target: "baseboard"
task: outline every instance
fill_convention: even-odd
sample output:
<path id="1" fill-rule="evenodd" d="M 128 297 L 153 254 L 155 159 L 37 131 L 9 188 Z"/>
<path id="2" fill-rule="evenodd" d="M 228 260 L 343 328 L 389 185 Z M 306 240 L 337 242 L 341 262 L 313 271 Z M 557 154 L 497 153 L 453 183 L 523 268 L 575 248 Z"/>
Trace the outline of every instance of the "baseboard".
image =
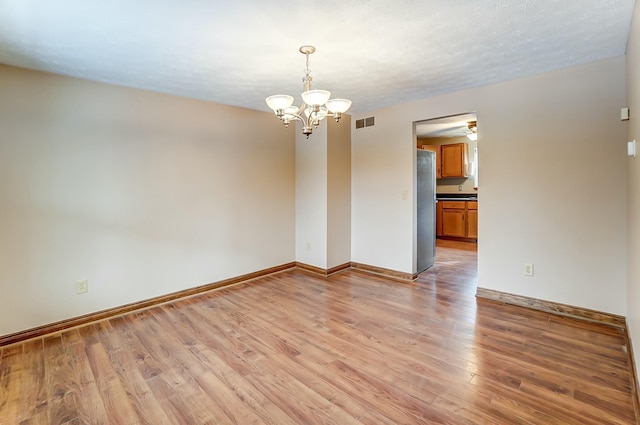
<path id="1" fill-rule="evenodd" d="M 350 267 L 354 270 L 383 276 L 389 278 L 406 282 L 410 282 L 417 279 L 417 275 L 397 271 L 380 267 L 357 263 L 352 262 Z"/>
<path id="2" fill-rule="evenodd" d="M 350 269 L 351 267 L 351 263 L 349 262 L 331 268 L 327 270 L 327 276 L 346 270 Z"/>
<path id="3" fill-rule="evenodd" d="M 417 279 L 418 275 L 405 273 L 389 269 L 353 262 L 347 263 L 328 269 L 324 269 L 303 263 L 297 262 L 295 264 L 297 268 L 326 277 L 339 272 L 350 269 L 356 271 L 379 275 L 396 280 L 407 281 L 413 281 Z"/>
<path id="4" fill-rule="evenodd" d="M 292 262 L 239 276 L 204 285 L 121 306 L 79 316 L 53 323 L 21 331 L 11 334 L 0 336 L 0 347 L 22 342 L 34 338 L 63 331 L 72 328 L 107 319 L 140 310 L 149 308 L 175 300 L 196 295 L 213 290 L 262 277 L 294 268 L 296 264 Z"/>
<path id="5" fill-rule="evenodd" d="M 625 334 L 627 341 L 627 351 L 629 358 L 629 362 L 631 370 L 631 388 L 636 418 L 636 423 L 640 424 L 640 389 L 639 385 L 634 353 L 631 339 L 628 331 L 630 327 L 626 326 L 625 330 L 626 330 Z"/>
<path id="6" fill-rule="evenodd" d="M 316 274 L 323 276 L 327 276 L 327 270 L 322 268 L 303 263 L 300 262 L 296 262 L 295 265 L 297 268 Z"/>
<path id="7" fill-rule="evenodd" d="M 331 275 L 351 268 L 351 263 L 346 263 L 333 267 L 329 269 L 323 269 L 319 267 L 314 266 L 299 262 L 296 262 L 295 265 L 297 268 L 327 277 Z"/>
<path id="8" fill-rule="evenodd" d="M 622 328 L 626 330 L 626 324 L 625 317 L 609 313 L 548 301 L 507 293 L 478 287 L 476 294 L 476 298 L 482 298 L 518 306 L 525 307 L 554 314 L 576 318 L 593 322 Z"/>

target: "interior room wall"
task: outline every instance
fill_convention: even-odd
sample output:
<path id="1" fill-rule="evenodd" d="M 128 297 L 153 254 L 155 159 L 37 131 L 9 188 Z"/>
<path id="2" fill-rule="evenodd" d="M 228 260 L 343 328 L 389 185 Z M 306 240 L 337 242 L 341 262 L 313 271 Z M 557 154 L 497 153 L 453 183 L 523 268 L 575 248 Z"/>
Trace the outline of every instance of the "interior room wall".
<path id="1" fill-rule="evenodd" d="M 376 126 L 352 130 L 352 261 L 410 273 L 412 262 L 412 231 L 413 203 L 401 198 L 402 191 L 413 186 L 413 122 L 476 110 L 481 129 L 478 134 L 479 156 L 479 178 L 482 194 L 482 208 L 479 215 L 478 279 L 480 287 L 618 314 L 626 315 L 627 221 L 626 190 L 626 123 L 620 121 L 620 107 L 625 104 L 625 57 L 622 56 L 508 82 L 453 93 L 354 115 L 353 120 L 374 115 Z M 534 263 L 534 277 L 528 277 L 523 274 L 524 263 Z"/>
<path id="2" fill-rule="evenodd" d="M 300 123 L 296 122 L 295 136 L 296 140 L 295 161 L 295 191 L 296 219 L 295 230 L 296 248 L 296 261 L 323 269 L 327 269 L 327 152 L 328 148 L 327 135 L 327 120 L 323 120 L 308 139 L 303 135 Z"/>
<path id="3" fill-rule="evenodd" d="M 627 158 L 627 173 L 628 185 L 627 189 L 628 209 L 627 219 L 628 231 L 628 279 L 627 308 L 628 312 L 627 321 L 634 350 L 636 372 L 640 363 L 640 151 L 635 157 Z M 640 8 L 636 2 L 628 44 L 626 61 L 627 71 L 627 94 L 631 117 L 628 123 L 628 130 L 627 141 L 636 140 L 636 148 L 640 150 Z"/>
<path id="4" fill-rule="evenodd" d="M 294 132 L 285 130 L 272 114 L 40 73 L 0 65 L 0 273 L 0 334 L 7 334 L 56 321 L 205 284 L 294 261 L 295 190 L 294 185 Z M 76 280 L 88 279 L 89 292 L 76 296 Z"/>
<path id="5" fill-rule="evenodd" d="M 471 175 L 467 178 L 455 178 L 437 179 L 436 186 L 436 192 L 439 194 L 461 194 L 476 194 L 479 192 L 474 187 L 474 179 Z M 439 146 L 446 144 L 463 143 L 467 144 L 469 162 L 473 161 L 473 151 L 476 146 L 476 142 L 471 141 L 465 136 L 460 137 L 444 137 L 418 138 L 417 141 L 418 146 L 421 146 L 425 144 Z M 462 186 L 462 190 L 460 190 L 460 186 Z"/>
<path id="6" fill-rule="evenodd" d="M 327 120 L 328 133 L 327 166 L 327 232 L 327 249 L 327 269 L 351 262 L 351 120 L 349 115 L 344 115 L 338 124 L 332 119 Z"/>
<path id="7" fill-rule="evenodd" d="M 308 139 L 302 134 L 300 124 L 296 130 L 296 261 L 326 270 L 350 262 L 351 214 L 351 173 L 350 116 L 345 115 L 339 123 L 331 119 L 323 120 Z"/>

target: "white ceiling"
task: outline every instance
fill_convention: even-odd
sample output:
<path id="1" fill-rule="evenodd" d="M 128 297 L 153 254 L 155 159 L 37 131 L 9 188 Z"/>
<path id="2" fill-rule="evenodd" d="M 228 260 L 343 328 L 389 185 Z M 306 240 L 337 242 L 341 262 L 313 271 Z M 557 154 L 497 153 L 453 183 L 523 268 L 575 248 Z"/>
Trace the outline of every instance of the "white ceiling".
<path id="1" fill-rule="evenodd" d="M 336 96 L 353 99 L 352 112 L 361 112 L 448 92 L 507 80 L 624 54 L 635 0 L 326 0 L 319 2 L 277 0 L 0 0 L 0 63 L 98 81 L 168 93 L 261 110 L 268 110 L 263 99 L 270 94 L 287 93 L 299 96 L 305 57 L 297 51 L 300 45 L 313 44 L 318 50 L 310 59 L 315 88 L 328 88 Z"/>
<path id="2" fill-rule="evenodd" d="M 466 113 L 453 116 L 444 117 L 427 120 L 416 123 L 416 136 L 422 138 L 436 138 L 445 137 L 449 138 L 454 137 L 463 137 L 472 132 L 470 131 L 468 123 L 477 121 L 477 115 L 474 113 Z"/>

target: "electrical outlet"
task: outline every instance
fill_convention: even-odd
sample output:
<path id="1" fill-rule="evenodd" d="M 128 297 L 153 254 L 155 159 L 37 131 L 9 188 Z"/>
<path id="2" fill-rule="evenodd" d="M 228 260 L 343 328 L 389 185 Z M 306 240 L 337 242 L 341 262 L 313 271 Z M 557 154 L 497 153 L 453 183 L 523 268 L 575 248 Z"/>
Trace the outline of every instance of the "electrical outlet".
<path id="1" fill-rule="evenodd" d="M 306 247 L 307 251 L 310 251 L 311 249 L 311 243 L 309 242 L 307 242 Z"/>
<path id="2" fill-rule="evenodd" d="M 78 280 L 76 283 L 76 293 L 78 294 L 82 294 L 88 292 L 88 280 L 84 279 L 86 280 Z"/>
<path id="3" fill-rule="evenodd" d="M 458 186 L 458 191 L 463 191 L 463 186 L 461 185 Z"/>
<path id="4" fill-rule="evenodd" d="M 534 274 L 534 265 L 532 264 L 525 264 L 524 267 L 524 275 L 527 276 L 533 276 Z"/>
<path id="5" fill-rule="evenodd" d="M 408 194 L 407 190 L 405 190 L 401 192 L 401 199 L 403 200 L 407 200 L 408 198 Z"/>

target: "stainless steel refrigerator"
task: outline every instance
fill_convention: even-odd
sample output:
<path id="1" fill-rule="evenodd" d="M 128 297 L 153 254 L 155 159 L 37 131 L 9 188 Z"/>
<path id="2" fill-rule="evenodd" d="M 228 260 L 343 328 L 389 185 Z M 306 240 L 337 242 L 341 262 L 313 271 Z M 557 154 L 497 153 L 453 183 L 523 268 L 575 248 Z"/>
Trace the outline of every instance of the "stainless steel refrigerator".
<path id="1" fill-rule="evenodd" d="M 430 267 L 434 265 L 436 230 L 436 183 L 435 160 L 435 152 L 424 150 L 417 150 L 417 151 L 417 196 L 416 200 L 417 210 L 417 242 L 416 246 L 417 268 L 416 273 L 422 272 Z"/>

